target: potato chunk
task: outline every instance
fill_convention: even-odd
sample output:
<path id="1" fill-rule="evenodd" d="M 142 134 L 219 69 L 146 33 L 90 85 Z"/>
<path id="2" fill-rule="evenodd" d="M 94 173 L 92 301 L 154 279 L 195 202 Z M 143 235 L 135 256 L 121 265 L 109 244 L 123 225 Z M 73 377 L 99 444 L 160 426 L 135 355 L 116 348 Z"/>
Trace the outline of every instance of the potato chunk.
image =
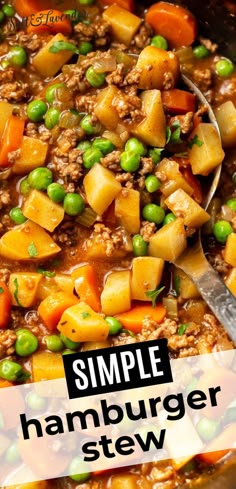
<path id="1" fill-rule="evenodd" d="M 118 87 L 111 85 L 102 90 L 97 97 L 97 101 L 95 107 L 94 112 L 96 116 L 104 127 L 110 130 L 115 129 L 120 120 L 117 111 L 113 105 L 113 101 L 119 93 Z"/>
<path id="2" fill-rule="evenodd" d="M 125 9 L 117 5 L 111 5 L 103 12 L 103 16 L 104 20 L 108 22 L 111 26 L 114 39 L 121 43 L 123 43 L 128 46 L 131 42 L 141 23 L 142 19 Z"/>
<path id="3" fill-rule="evenodd" d="M 60 321 L 58 325 L 58 330 L 64 335 L 71 340 L 76 342 L 99 341 L 103 341 L 107 339 L 109 332 L 109 326 L 108 324 L 101 315 L 93 311 L 90 306 L 83 302 L 81 302 L 67 309 L 63 314 Z"/>
<path id="4" fill-rule="evenodd" d="M 168 89 L 174 87 L 178 78 L 179 74 L 179 61 L 176 55 L 171 51 L 166 51 L 158 48 L 154 46 L 146 46 L 141 52 L 139 56 L 137 64 L 137 68 L 141 70 L 140 77 L 138 87 L 143 90 L 156 89 L 162 90 L 166 88 L 166 84 L 168 79 Z"/>
<path id="5" fill-rule="evenodd" d="M 177 216 L 180 215 L 184 220 L 184 224 L 189 227 L 197 228 L 200 227 L 210 219 L 210 215 L 185 192 L 181 189 L 178 189 L 165 200 L 165 203 L 170 210 Z"/>
<path id="6" fill-rule="evenodd" d="M 183 271 L 178 268 L 176 268 L 174 272 L 174 278 L 179 280 L 179 293 L 182 299 L 195 299 L 200 297 L 199 291 L 195 285 L 192 281 Z"/>
<path id="7" fill-rule="evenodd" d="M 193 191 L 192 187 L 190 186 L 181 173 L 179 169 L 179 164 L 175 161 L 164 158 L 160 163 L 158 167 L 158 171 L 165 176 L 165 180 L 160 187 L 160 191 L 167 197 L 176 190 L 180 188 L 182 189 L 190 195 L 192 195 Z"/>
<path id="8" fill-rule="evenodd" d="M 53 232 L 57 226 L 61 223 L 64 217 L 64 210 L 62 206 L 53 202 L 47 195 L 39 191 L 34 189 L 30 193 L 26 199 L 23 206 L 22 211 L 25 217 L 38 224 L 42 227 L 48 231 Z"/>
<path id="9" fill-rule="evenodd" d="M 224 254 L 224 258 L 225 262 L 229 264 L 233 267 L 236 267 L 236 233 L 233 233 L 229 235 L 227 239 Z"/>
<path id="10" fill-rule="evenodd" d="M 231 147 L 235 146 L 236 138 L 236 108 L 232 101 L 227 101 L 222 104 L 216 108 L 215 113 L 216 118 L 218 123 L 221 135 L 223 147 Z"/>
<path id="11" fill-rule="evenodd" d="M 21 307 L 27 308 L 32 307 L 35 303 L 37 299 L 37 292 L 39 285 L 43 278 L 43 276 L 39 273 L 21 272 L 16 273 L 11 273 L 9 280 L 9 288 L 12 298 L 12 305 L 18 306 L 20 302 Z M 16 290 L 18 301 L 17 303 L 16 296 Z"/>
<path id="12" fill-rule="evenodd" d="M 107 278 L 101 297 L 102 312 L 108 316 L 112 316 L 126 311 L 131 308 L 131 275 L 130 271 L 118 271 L 110 274 Z"/>
<path id="13" fill-rule="evenodd" d="M 57 42 L 63 41 L 67 42 L 67 38 L 62 34 L 58 33 L 43 47 L 39 51 L 32 59 L 32 64 L 35 69 L 45 78 L 54 76 L 62 67 L 65 63 L 66 64 L 73 55 L 72 51 L 65 50 L 58 53 L 53 53 L 49 51 L 52 45 Z"/>
<path id="14" fill-rule="evenodd" d="M 138 257 L 133 259 L 132 265 L 131 284 L 131 293 L 132 299 L 144 301 L 151 301 L 152 299 L 145 294 L 151 290 L 155 290 L 161 281 L 164 267 L 164 260 L 159 258 L 151 257 Z"/>
<path id="15" fill-rule="evenodd" d="M 48 143 L 47 143 L 35 138 L 24 136 L 21 147 L 20 157 L 16 159 L 16 160 L 12 168 L 13 172 L 18 175 L 26 175 L 36 168 L 44 166 L 47 155 L 48 149 Z"/>
<path id="16" fill-rule="evenodd" d="M 164 111 L 162 102 L 161 93 L 159 90 L 148 90 L 143 92 L 141 96 L 142 104 L 142 110 L 145 115 L 145 117 L 138 125 L 133 127 L 131 131 L 133 135 L 137 136 L 139 138 L 147 144 L 152 145 L 150 146 L 164 147 L 166 143 L 166 123 Z"/>
<path id="17" fill-rule="evenodd" d="M 190 143 L 191 147 L 188 150 L 188 154 L 192 169 L 193 174 L 198 174 L 206 176 L 222 162 L 225 156 L 218 133 L 213 125 L 209 123 L 200 123 L 193 131 L 190 136 Z"/>
<path id="18" fill-rule="evenodd" d="M 132 234 L 138 233 L 140 228 L 140 194 L 138 191 L 131 189 L 122 189 L 115 200 L 115 214 L 119 221 L 120 225 L 124 227 L 126 231 Z"/>
<path id="19" fill-rule="evenodd" d="M 149 249 L 149 255 L 160 258 L 167 261 L 173 261 L 178 258 L 181 254 L 187 247 L 187 242 L 185 230 L 184 225 L 184 220 L 181 218 L 177 218 L 177 219 L 164 226 L 159 230 L 150 238 Z"/>
<path id="20" fill-rule="evenodd" d="M 102 215 L 117 196 L 121 189 L 121 185 L 116 179 L 113 173 L 99 164 L 95 164 L 85 177 L 83 182 L 87 199 L 90 206 L 98 215 Z"/>
<path id="21" fill-rule="evenodd" d="M 31 221 L 26 221 L 23 225 L 17 226 L 3 235 L 0 240 L 0 255 L 12 260 L 27 261 L 47 259 L 55 255 L 61 251 L 61 248 L 55 243 L 51 237 L 43 228 Z M 31 257 L 30 249 L 33 245 L 35 252 L 35 256 Z"/>
<path id="22" fill-rule="evenodd" d="M 13 112 L 13 108 L 14 108 L 13 104 L 11 104 L 7 102 L 1 101 L 0 104 L 0 138 L 2 137 L 5 127 L 5 126 Z"/>

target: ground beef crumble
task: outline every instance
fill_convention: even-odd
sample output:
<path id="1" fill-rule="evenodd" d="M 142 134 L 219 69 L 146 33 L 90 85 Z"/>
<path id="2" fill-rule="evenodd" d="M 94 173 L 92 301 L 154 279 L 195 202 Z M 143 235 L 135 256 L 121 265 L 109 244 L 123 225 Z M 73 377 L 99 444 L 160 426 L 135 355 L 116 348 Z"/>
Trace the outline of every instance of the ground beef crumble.
<path id="1" fill-rule="evenodd" d="M 145 242 L 149 242 L 151 237 L 154 235 L 156 228 L 156 227 L 155 223 L 153 223 L 146 221 L 142 221 L 140 231 L 140 233 L 143 238 Z"/>
<path id="2" fill-rule="evenodd" d="M 0 358 L 5 358 L 3 357 L 11 355 L 13 354 L 15 350 L 14 348 L 14 344 L 16 340 L 16 335 L 12 330 L 8 329 L 7 329 L 3 331 L 0 331 Z"/>
<path id="3" fill-rule="evenodd" d="M 150 25 L 144 22 L 141 25 L 131 44 L 134 46 L 135 46 L 140 49 L 144 49 L 146 46 L 150 44 L 151 38 L 153 34 L 152 29 Z"/>
<path id="4" fill-rule="evenodd" d="M 121 151 L 115 150 L 110 153 L 102 158 L 100 162 L 104 167 L 109 169 L 113 171 L 119 171 L 120 169 L 120 159 Z"/>
<path id="5" fill-rule="evenodd" d="M 170 125 L 171 125 L 175 122 L 178 121 L 180 125 L 181 133 L 185 135 L 190 133 L 192 131 L 193 127 L 194 113 L 192 112 L 187 112 L 186 114 L 177 116 L 171 117 L 170 121 Z"/>
<path id="6" fill-rule="evenodd" d="M 96 243 L 100 243 L 105 245 L 105 251 L 107 256 L 110 258 L 117 249 L 122 250 L 127 250 L 127 234 L 125 230 L 121 227 L 113 230 L 101 223 L 94 224 L 94 229 L 90 237 L 86 242 L 85 246 L 87 250 L 92 247 Z"/>
<path id="7" fill-rule="evenodd" d="M 5 189 L 0 189 L 0 208 L 1 210 L 4 206 L 5 207 L 10 204 L 11 200 L 10 191 Z"/>
<path id="8" fill-rule="evenodd" d="M 14 81 L 12 82 L 6 83 L 1 86 L 0 87 L 0 98 L 1 100 L 5 100 L 11 102 L 20 102 L 24 101 L 28 98 L 29 94 L 29 84 L 18 81 Z"/>

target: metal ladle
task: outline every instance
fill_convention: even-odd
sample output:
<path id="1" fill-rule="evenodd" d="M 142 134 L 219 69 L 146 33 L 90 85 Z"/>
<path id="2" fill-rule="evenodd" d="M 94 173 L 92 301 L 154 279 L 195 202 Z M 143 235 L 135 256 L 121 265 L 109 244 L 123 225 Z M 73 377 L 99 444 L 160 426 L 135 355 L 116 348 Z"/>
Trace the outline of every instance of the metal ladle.
<path id="1" fill-rule="evenodd" d="M 204 254 L 201 241 L 201 232 L 199 230 L 197 242 L 193 247 L 189 247 L 173 264 L 185 272 L 194 283 L 198 289 L 202 297 L 222 325 L 223 325 L 231 339 L 236 343 L 236 298 L 233 296 L 220 277 L 207 260 Z M 184 75 L 181 76 L 185 84 L 197 97 L 201 104 L 208 107 L 208 113 L 209 119 L 216 129 L 220 136 L 219 128 L 213 110 L 202 93 L 190 79 Z M 222 165 L 219 165 L 215 171 L 212 183 L 208 193 L 205 198 L 203 205 L 204 209 L 207 210 L 219 183 L 221 173 Z"/>

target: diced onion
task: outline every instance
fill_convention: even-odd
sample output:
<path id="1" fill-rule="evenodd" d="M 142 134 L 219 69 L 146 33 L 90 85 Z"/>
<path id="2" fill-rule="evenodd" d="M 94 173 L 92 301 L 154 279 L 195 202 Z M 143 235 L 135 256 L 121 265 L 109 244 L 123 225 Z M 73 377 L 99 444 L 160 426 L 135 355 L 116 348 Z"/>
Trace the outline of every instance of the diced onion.
<path id="1" fill-rule="evenodd" d="M 97 218 L 97 214 L 89 207 L 87 207 L 82 214 L 78 217 L 77 217 L 76 221 L 80 224 L 87 228 L 90 228 L 95 222 Z"/>
<path id="2" fill-rule="evenodd" d="M 112 71 L 116 70 L 116 66 L 117 66 L 115 57 L 113 56 L 109 56 L 105 57 L 97 59 L 93 62 L 93 67 L 95 72 L 100 73 L 112 72 Z"/>
<path id="3" fill-rule="evenodd" d="M 119 148 L 123 147 L 123 143 L 119 135 L 115 132 L 106 130 L 103 134 L 103 137 L 110 140 L 114 145 L 115 146 Z"/>
<path id="4" fill-rule="evenodd" d="M 167 311 L 167 316 L 172 319 L 174 320 L 178 319 L 178 305 L 177 298 L 172 297 L 168 297 L 163 299 L 163 304 L 165 307 Z"/>
<path id="5" fill-rule="evenodd" d="M 221 215 L 222 219 L 229 222 L 232 221 L 233 218 L 235 214 L 233 210 L 229 206 L 225 205 L 224 204 L 221 208 Z"/>
<path id="6" fill-rule="evenodd" d="M 80 117 L 79 114 L 75 114 L 69 110 L 65 110 L 60 116 L 59 125 L 61 128 L 70 129 L 71 129 L 79 125 L 80 121 Z"/>

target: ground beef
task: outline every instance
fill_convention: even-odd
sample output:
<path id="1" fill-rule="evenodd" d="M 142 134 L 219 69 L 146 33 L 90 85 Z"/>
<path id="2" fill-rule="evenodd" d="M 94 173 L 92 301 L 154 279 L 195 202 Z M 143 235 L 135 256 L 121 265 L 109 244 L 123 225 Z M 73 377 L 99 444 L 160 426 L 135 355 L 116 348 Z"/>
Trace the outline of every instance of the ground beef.
<path id="1" fill-rule="evenodd" d="M 0 271 L 0 280 L 6 283 L 8 282 L 10 274 L 11 273 L 9 269 L 5 268 L 1 268 Z"/>
<path id="2" fill-rule="evenodd" d="M 73 220 L 67 220 L 69 221 L 64 221 L 57 229 L 53 236 L 53 238 L 57 243 L 62 244 L 63 244 L 69 247 L 76 246 L 76 245 L 78 241 L 78 229 L 79 228 L 75 227 Z"/>
<path id="3" fill-rule="evenodd" d="M 99 243 L 105 245 L 105 251 L 107 256 L 109 257 L 113 256 L 113 254 L 117 249 L 122 250 L 127 250 L 127 234 L 123 228 L 119 228 L 112 230 L 107 226 L 101 223 L 96 223 L 94 226 L 94 230 L 92 234 L 86 243 L 86 249 L 88 249 L 94 245 L 95 243 Z"/>
<path id="4" fill-rule="evenodd" d="M 40 137 L 39 136 L 38 129 L 38 125 L 32 122 L 27 122 L 25 128 L 25 135 L 29 137 L 36 138 Z"/>
<path id="5" fill-rule="evenodd" d="M 149 45 L 151 40 L 152 34 L 152 29 L 150 25 L 146 23 L 142 23 L 140 27 L 131 44 L 134 46 L 135 46 L 140 49 L 144 49 L 147 45 Z"/>
<path id="6" fill-rule="evenodd" d="M 116 70 L 115 70 L 106 77 L 106 81 L 108 84 L 109 85 L 114 85 L 122 87 L 124 83 L 125 73 L 125 68 L 123 63 L 121 63 L 117 65 Z"/>
<path id="7" fill-rule="evenodd" d="M 5 207 L 10 204 L 11 200 L 10 191 L 5 189 L 1 189 L 0 192 L 0 208 L 1 210 L 4 206 Z"/>
<path id="8" fill-rule="evenodd" d="M 20 102 L 24 101 L 28 98 L 29 94 L 29 84 L 18 81 L 14 81 L 16 82 L 11 82 L 3 84 L 0 88 L 0 99 L 3 99 L 10 102 Z"/>
<path id="9" fill-rule="evenodd" d="M 174 468 L 172 467 L 161 468 L 161 469 L 157 467 L 153 467 L 150 473 L 150 479 L 154 482 L 161 482 L 168 481 L 174 474 Z"/>
<path id="10" fill-rule="evenodd" d="M 210 89 L 210 88 L 212 85 L 212 74 L 210 69 L 208 68 L 204 69 L 195 69 L 193 73 L 193 80 L 200 89 L 201 91 L 205 92 Z"/>
<path id="11" fill-rule="evenodd" d="M 122 173 L 116 174 L 116 178 L 119 183 L 127 188 L 132 189 L 134 185 L 134 175 L 128 172 L 124 172 Z"/>
<path id="12" fill-rule="evenodd" d="M 228 264 L 224 261 L 222 253 L 218 253 L 216 254 L 209 254 L 208 256 L 208 260 L 212 266 L 219 274 L 223 276 L 227 274 L 231 268 L 229 264 Z"/>
<path id="13" fill-rule="evenodd" d="M 152 236 L 154 235 L 156 228 L 155 223 L 153 223 L 146 221 L 142 221 L 141 226 L 140 233 L 143 238 L 145 242 L 149 242 L 151 237 Z"/>
<path id="14" fill-rule="evenodd" d="M 100 20 L 99 22 L 95 22 L 90 24 L 86 24 L 80 21 L 74 28 L 76 34 L 80 42 L 83 41 L 87 41 L 92 42 L 95 47 L 105 47 L 109 43 L 111 35 L 111 26 L 107 22 Z"/>
<path id="15" fill-rule="evenodd" d="M 34 52 L 40 50 L 44 43 L 45 43 L 49 40 L 48 35 L 44 38 L 41 33 L 40 37 L 37 34 L 33 33 L 26 34 L 23 30 L 18 33 L 18 44 L 25 48 L 29 51 Z"/>
<path id="16" fill-rule="evenodd" d="M 219 46 L 215 43 L 214 43 L 209 39 L 203 38 L 205 37 L 200 36 L 199 39 L 200 43 L 206 47 L 211 53 L 215 53 L 217 51 L 218 47 Z"/>
<path id="17" fill-rule="evenodd" d="M 5 69 L 0 71 L 0 84 L 4 84 L 8 82 L 12 82 L 14 81 L 15 73 L 14 68 L 9 66 L 9 67 Z"/>
<path id="18" fill-rule="evenodd" d="M 17 337 L 16 338 L 16 334 L 12 331 L 13 330 L 7 329 L 3 331 L 0 331 L 0 357 L 1 359 L 5 357 L 13 354 L 15 350 L 14 345 L 15 342 Z"/>
<path id="19" fill-rule="evenodd" d="M 51 131 L 46 128 L 44 124 L 41 124 L 38 129 L 39 135 L 39 139 L 44 142 L 52 143 L 53 141 L 52 135 Z"/>
<path id="20" fill-rule="evenodd" d="M 142 111 L 142 103 L 140 98 L 136 95 L 135 95 L 133 90 L 127 93 L 120 92 L 114 97 L 112 104 L 116 110 L 120 118 L 127 122 L 137 123 L 141 121 L 145 114 Z"/>
<path id="21" fill-rule="evenodd" d="M 183 115 L 179 115 L 172 117 L 171 116 L 170 122 L 171 126 L 174 122 L 178 121 L 180 125 L 181 133 L 185 135 L 190 133 L 192 131 L 193 127 L 194 113 L 192 112 L 187 112 L 187 113 Z"/>
<path id="22" fill-rule="evenodd" d="M 175 80 L 174 76 L 172 72 L 166 72 L 164 73 L 163 82 L 163 88 L 164 90 L 168 90 L 172 88 L 174 88 L 175 84 Z"/>
<path id="23" fill-rule="evenodd" d="M 124 345 L 133 344 L 137 342 L 137 337 L 131 335 L 124 332 L 116 336 L 112 337 L 112 346 L 120 346 Z"/>
<path id="24" fill-rule="evenodd" d="M 73 91 L 76 90 L 81 92 L 85 91 L 88 86 L 84 80 L 84 75 L 86 70 L 84 69 L 79 65 L 70 65 L 68 68 L 66 65 L 66 67 L 62 69 L 63 73 L 62 81 L 64 82 L 67 87 L 68 88 Z"/>
<path id="25" fill-rule="evenodd" d="M 143 176 L 148 174 L 152 172 L 155 166 L 153 162 L 152 158 L 145 157 L 141 157 L 141 161 L 139 171 L 138 170 L 139 175 Z"/>
<path id="26" fill-rule="evenodd" d="M 113 171 L 119 171 L 120 169 L 120 159 L 121 151 L 114 150 L 103 158 L 101 159 L 101 163 L 104 167 L 109 169 Z"/>
<path id="27" fill-rule="evenodd" d="M 95 105 L 96 105 L 96 99 L 97 99 L 96 95 L 79 95 L 78 97 L 77 95 L 75 101 L 76 105 L 76 109 L 81 112 L 85 112 L 91 114 L 93 113 Z"/>
<path id="28" fill-rule="evenodd" d="M 70 185 L 72 183 L 72 182 L 77 183 L 83 173 L 83 161 L 82 159 L 83 151 L 77 148 L 76 147 L 78 140 L 78 134 L 76 129 L 65 129 L 57 141 L 57 145 L 55 147 L 52 152 L 52 159 L 49 165 L 50 169 L 56 172 L 60 178 L 64 180 L 66 190 L 68 191 L 68 184 L 70 187 L 70 191 L 73 192 L 75 187 Z"/>

